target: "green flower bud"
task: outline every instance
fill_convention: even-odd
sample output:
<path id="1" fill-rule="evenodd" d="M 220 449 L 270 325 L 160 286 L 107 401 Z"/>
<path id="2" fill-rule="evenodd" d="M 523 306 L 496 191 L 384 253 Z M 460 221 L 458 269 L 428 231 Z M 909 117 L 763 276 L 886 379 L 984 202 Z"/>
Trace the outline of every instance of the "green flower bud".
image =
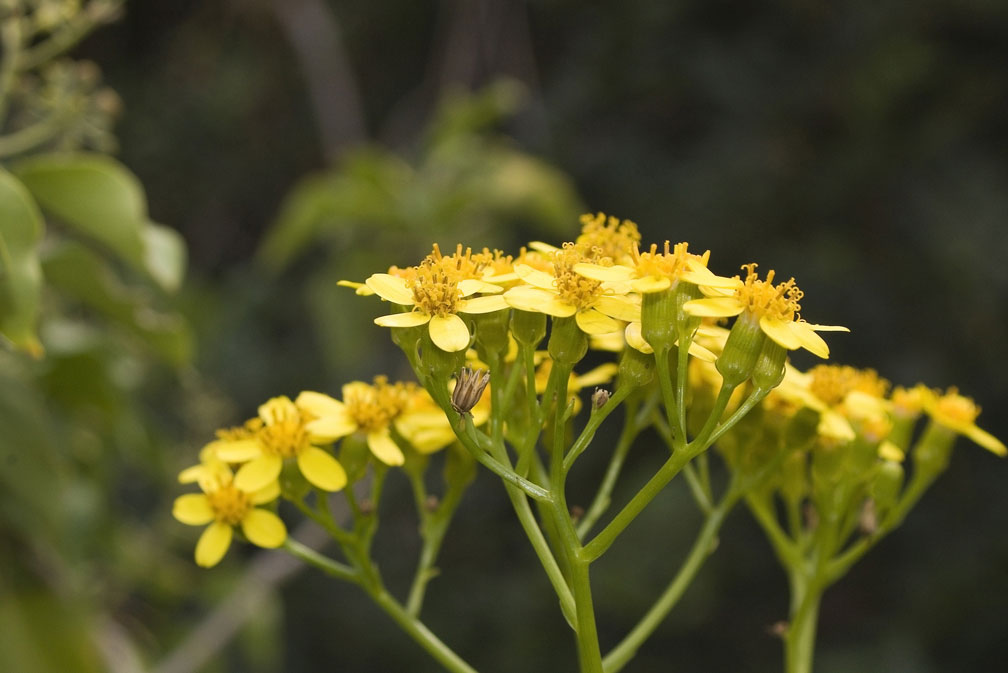
<path id="1" fill-rule="evenodd" d="M 701 319 L 688 314 L 681 309 L 684 303 L 702 296 L 696 284 L 684 282 L 678 282 L 664 291 L 643 293 L 641 311 L 641 335 L 657 351 L 667 351 L 672 349 L 679 336 L 691 334 L 699 326 Z"/>
<path id="2" fill-rule="evenodd" d="M 546 336 L 546 315 L 542 313 L 513 309 L 511 319 L 511 333 L 519 344 L 536 348 Z"/>
<path id="3" fill-rule="evenodd" d="M 586 334 L 582 331 L 573 317 L 553 319 L 551 332 L 548 344 L 548 352 L 554 362 L 572 367 L 584 357 L 587 352 L 589 340 Z"/>
<path id="4" fill-rule="evenodd" d="M 870 488 L 870 495 L 875 502 L 878 514 L 883 515 L 894 506 L 901 491 L 904 479 L 904 470 L 900 463 L 893 461 L 883 461 L 874 476 Z"/>
<path id="5" fill-rule="evenodd" d="M 617 383 L 617 387 L 629 386 L 634 388 L 645 386 L 653 380 L 656 363 L 653 355 L 642 353 L 634 348 L 627 347 L 623 349 L 620 359 Z"/>
<path id="6" fill-rule="evenodd" d="M 508 350 L 509 343 L 508 334 L 508 324 L 510 319 L 509 310 L 500 310 L 472 316 L 475 327 L 475 342 L 478 350 L 482 356 L 488 353 L 505 354 Z"/>
<path id="7" fill-rule="evenodd" d="M 956 434 L 951 430 L 932 421 L 927 426 L 924 433 L 918 441 L 913 450 L 915 467 L 927 474 L 935 475 L 945 470 L 948 465 Z"/>
<path id="8" fill-rule="evenodd" d="M 715 364 L 718 372 L 723 376 L 725 386 L 734 387 L 740 384 L 750 377 L 756 365 L 766 339 L 757 319 L 743 313 L 738 317 L 729 334 L 723 351 Z"/>
<path id="9" fill-rule="evenodd" d="M 753 385 L 762 390 L 770 390 L 778 386 L 783 379 L 785 372 L 785 364 L 787 357 L 787 350 L 771 339 L 765 339 L 751 376 Z"/>
<path id="10" fill-rule="evenodd" d="M 348 483 L 352 484 L 359 480 L 365 475 L 371 456 L 371 452 L 367 445 L 366 438 L 363 434 L 355 432 L 347 436 L 341 441 L 338 459 L 347 474 Z"/>

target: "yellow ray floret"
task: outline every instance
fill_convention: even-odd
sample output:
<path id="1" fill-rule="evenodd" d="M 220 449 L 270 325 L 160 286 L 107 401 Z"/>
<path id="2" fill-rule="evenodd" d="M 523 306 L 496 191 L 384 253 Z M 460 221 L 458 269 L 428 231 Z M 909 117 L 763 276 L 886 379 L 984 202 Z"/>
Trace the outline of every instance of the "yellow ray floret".
<path id="1" fill-rule="evenodd" d="M 989 433 L 981 429 L 974 423 L 981 410 L 971 399 L 958 393 L 957 389 L 953 387 L 941 395 L 932 392 L 924 401 L 924 407 L 934 422 L 968 438 L 980 446 L 1000 456 L 1008 456 L 1008 449 L 1005 444 Z"/>
<path id="2" fill-rule="evenodd" d="M 215 453 L 220 460 L 231 463 L 244 463 L 235 475 L 235 486 L 246 491 L 254 491 L 264 487 L 278 479 L 285 459 L 294 458 L 302 474 L 310 483 L 326 491 L 339 491 L 348 481 L 344 469 L 334 457 L 317 445 L 325 440 L 307 430 L 306 423 L 314 417 L 305 407 L 296 404 L 284 395 L 271 399 L 259 407 L 260 428 L 252 437 L 230 440 L 219 440 L 214 444 Z"/>
<path id="3" fill-rule="evenodd" d="M 255 506 L 274 501 L 281 494 L 278 484 L 274 481 L 262 488 L 252 491 L 245 490 L 236 486 L 231 469 L 219 461 L 204 466 L 199 483 L 204 493 L 185 494 L 175 499 L 172 516 L 183 523 L 190 525 L 208 525 L 200 537 L 195 549 L 195 559 L 198 566 L 209 567 L 215 565 L 222 559 L 230 545 L 233 535 L 233 528 L 238 525 L 247 539 L 260 547 L 275 548 L 283 544 L 287 535 L 286 527 L 278 516 L 272 512 Z"/>
<path id="4" fill-rule="evenodd" d="M 755 262 L 741 267 L 748 272 L 745 278 L 735 289 L 732 295 L 708 297 L 687 302 L 683 306 L 684 310 L 694 316 L 707 317 L 729 317 L 744 314 L 757 321 L 762 331 L 777 344 L 789 350 L 803 348 L 822 358 L 827 358 L 830 350 L 817 331 L 849 331 L 847 327 L 810 324 L 800 318 L 800 300 L 803 294 L 792 278 L 785 282 L 773 285 L 775 271 L 769 271 L 765 280 L 757 278 Z"/>

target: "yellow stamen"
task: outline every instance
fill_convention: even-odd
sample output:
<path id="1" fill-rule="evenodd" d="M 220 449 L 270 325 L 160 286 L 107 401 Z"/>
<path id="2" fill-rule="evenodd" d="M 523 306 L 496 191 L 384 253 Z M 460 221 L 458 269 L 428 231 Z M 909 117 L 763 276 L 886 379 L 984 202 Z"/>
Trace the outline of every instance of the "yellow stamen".
<path id="1" fill-rule="evenodd" d="M 250 496 L 229 483 L 207 494 L 207 497 L 214 512 L 216 520 L 233 526 L 239 524 L 245 517 L 252 507 Z"/>
<path id="2" fill-rule="evenodd" d="M 785 282 L 773 285 L 775 271 L 770 269 L 765 280 L 759 279 L 756 271 L 757 263 L 750 263 L 741 266 L 747 273 L 743 283 L 736 291 L 736 296 L 748 312 L 759 318 L 765 317 L 785 321 L 799 320 L 800 302 L 804 294 L 796 285 L 793 277 Z"/>
<path id="3" fill-rule="evenodd" d="M 880 398 L 884 398 L 890 385 L 888 381 L 878 376 L 877 372 L 872 369 L 860 370 L 850 366 L 830 365 L 817 365 L 808 372 L 811 378 L 809 387 L 812 393 L 819 399 L 831 406 L 839 405 L 850 392 L 859 391 Z"/>

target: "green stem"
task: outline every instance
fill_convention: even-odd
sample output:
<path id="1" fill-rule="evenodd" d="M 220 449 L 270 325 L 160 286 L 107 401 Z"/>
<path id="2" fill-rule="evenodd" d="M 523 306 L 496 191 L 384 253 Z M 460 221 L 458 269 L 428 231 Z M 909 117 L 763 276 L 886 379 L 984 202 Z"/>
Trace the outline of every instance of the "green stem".
<path id="1" fill-rule="evenodd" d="M 672 434 L 672 443 L 675 451 L 685 446 L 687 441 L 684 421 L 680 422 L 678 411 L 678 404 L 669 369 L 669 351 L 664 349 L 655 350 L 656 366 L 666 414 L 666 419 Z"/>
<path id="2" fill-rule="evenodd" d="M 399 626 L 448 671 L 452 673 L 477 673 L 475 669 L 466 662 L 443 642 L 418 619 L 407 612 L 384 588 L 364 586 L 373 599 Z"/>
<path id="3" fill-rule="evenodd" d="M 24 38 L 22 30 L 22 18 L 17 16 L 13 16 L 4 20 L 0 27 L 0 45 L 2 45 L 3 51 L 0 57 L 0 129 L 3 128 L 9 103 L 9 96 L 13 88 L 16 75 L 20 68 Z"/>
<path id="4" fill-rule="evenodd" d="M 584 428 L 564 458 L 563 463 L 563 469 L 565 473 L 569 471 L 575 461 L 591 442 L 596 432 L 602 423 L 626 398 L 633 390 L 628 386 L 624 386 L 617 389 L 605 404 L 601 408 L 594 410 Z"/>
<path id="5" fill-rule="evenodd" d="M 688 555 L 673 579 L 654 604 L 631 631 L 603 659 L 605 673 L 615 673 L 623 668 L 636 654 L 640 646 L 656 629 L 676 604 L 686 589 L 691 583 L 707 558 L 711 555 L 716 547 L 716 536 L 727 514 L 738 500 L 742 493 L 741 489 L 731 488 L 718 505 L 711 510 Z"/>
<path id="6" fill-rule="evenodd" d="M 596 625 L 591 591 L 589 570 L 590 560 L 578 559 L 572 563 L 571 577 L 577 615 L 576 630 L 580 668 L 581 673 L 603 673 L 603 666 Z M 569 540 L 576 545 L 576 540 Z M 573 526 L 569 530 L 573 534 Z"/>
<path id="7" fill-rule="evenodd" d="M 490 439 L 475 429 L 472 423 L 472 418 L 470 414 L 464 414 L 460 415 L 449 407 L 445 412 L 455 416 L 452 426 L 457 437 L 476 460 L 496 474 L 505 481 L 519 488 L 530 497 L 537 500 L 548 501 L 552 499 L 550 492 L 524 478 L 490 455 L 484 447 L 492 444 Z"/>
<path id="8" fill-rule="evenodd" d="M 819 610 L 824 587 L 816 580 L 792 575 L 792 602 L 795 607 L 792 612 L 784 643 L 785 651 L 785 673 L 811 673 L 812 667 Z M 801 569 L 793 572 L 801 573 Z"/>
<path id="9" fill-rule="evenodd" d="M 53 34 L 24 52 L 24 57 L 20 65 L 20 70 L 28 70 L 39 66 L 51 60 L 72 47 L 100 25 L 114 19 L 118 13 L 121 0 L 117 0 L 114 4 L 110 5 L 106 11 L 97 15 L 92 11 L 82 11 Z"/>
<path id="10" fill-rule="evenodd" d="M 627 454 L 639 432 L 657 403 L 657 397 L 652 395 L 644 404 L 644 408 L 638 413 L 633 406 L 628 403 L 626 410 L 626 420 L 612 455 L 602 482 L 591 504 L 577 526 L 577 532 L 579 539 L 583 539 L 601 516 L 608 508 L 611 501 L 611 495 L 623 466 Z"/>
<path id="11" fill-rule="evenodd" d="M 603 530 L 598 533 L 590 542 L 585 545 L 583 554 L 585 558 L 592 560 L 599 558 L 611 545 L 619 535 L 678 473 L 693 456 L 687 451 L 676 451 L 659 469 L 652 477 L 624 507 Z"/>
<path id="12" fill-rule="evenodd" d="M 302 544 L 288 537 L 285 541 L 283 547 L 292 555 L 334 577 L 346 581 L 356 583 L 360 583 L 360 574 L 352 567 L 329 558 Z"/>

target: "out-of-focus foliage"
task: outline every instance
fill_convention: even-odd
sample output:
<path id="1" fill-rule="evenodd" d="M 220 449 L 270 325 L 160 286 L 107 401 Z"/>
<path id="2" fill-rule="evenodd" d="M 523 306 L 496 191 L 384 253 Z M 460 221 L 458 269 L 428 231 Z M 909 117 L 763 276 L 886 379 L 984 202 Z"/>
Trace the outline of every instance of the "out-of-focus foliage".
<path id="1" fill-rule="evenodd" d="M 335 168 L 300 180 L 282 204 L 275 223 L 265 237 L 257 258 L 275 273 L 295 264 L 309 264 L 307 273 L 297 276 L 304 284 L 320 347 L 333 372 L 349 365 L 374 348 L 372 335 L 346 327 L 346 316 L 361 312 L 352 292 L 335 285 L 341 279 L 361 281 L 375 271 L 425 255 L 436 241 L 447 251 L 463 240 L 476 240 L 487 246 L 512 247 L 519 230 L 548 239 L 563 236 L 582 209 L 570 179 L 551 165 L 524 152 L 496 130 L 527 99 L 524 89 L 515 82 L 501 81 L 471 96 L 453 94 L 442 103 L 411 157 L 374 145 L 351 151 Z"/>
<path id="2" fill-rule="evenodd" d="M 120 162 L 91 150 L 108 150 L 114 145 L 109 130 L 118 100 L 110 90 L 98 87 L 99 72 L 94 64 L 52 60 L 86 34 L 115 16 L 118 0 L 94 0 L 85 3 L 41 0 L 6 2 L 0 10 L 0 37 L 3 43 L 0 84 L 0 331 L 5 339 L 0 355 L 0 640 L 4 670 L 30 672 L 127 670 L 132 656 L 117 610 L 128 609 L 129 597 L 155 593 L 173 585 L 170 569 L 157 562 L 159 521 L 149 513 L 161 505 L 157 494 L 167 489 L 165 471 L 175 467 L 165 450 L 173 433 L 166 430 L 175 403 L 169 396 L 193 358 L 193 341 L 188 323 L 174 307 L 171 294 L 181 286 L 186 266 L 186 247 L 176 231 L 151 222 L 144 191 L 136 177 Z"/>

